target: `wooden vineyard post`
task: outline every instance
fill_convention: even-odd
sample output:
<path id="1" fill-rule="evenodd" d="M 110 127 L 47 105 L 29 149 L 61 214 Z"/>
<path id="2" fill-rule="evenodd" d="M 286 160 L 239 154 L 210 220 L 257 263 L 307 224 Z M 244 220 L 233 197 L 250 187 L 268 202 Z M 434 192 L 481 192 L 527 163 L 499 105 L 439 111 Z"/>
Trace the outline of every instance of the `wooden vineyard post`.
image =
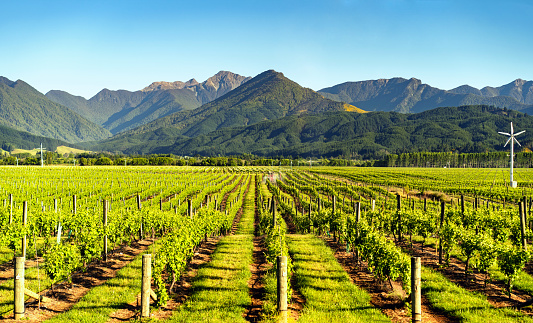
<path id="1" fill-rule="evenodd" d="M 193 217 L 193 213 L 192 200 L 190 199 L 188 199 L 187 202 L 188 203 L 187 208 L 187 213 L 190 219 L 194 218 Z"/>
<path id="2" fill-rule="evenodd" d="M 523 201 L 519 203 L 519 213 L 520 217 L 521 233 L 521 240 L 524 251 L 527 251 L 527 246 L 525 230 L 526 223 L 526 219 L 525 215 L 526 211 L 526 205 L 525 201 Z"/>
<path id="3" fill-rule="evenodd" d="M 421 313 L 422 315 L 421 306 L 421 257 L 411 257 L 411 291 L 412 313 L 412 322 L 421 322 Z"/>
<path id="4" fill-rule="evenodd" d="M 277 308 L 280 315 L 280 322 L 287 323 L 287 278 L 288 280 L 287 273 L 287 256 L 277 256 L 277 298 L 278 304 Z"/>
<path id="5" fill-rule="evenodd" d="M 143 238 L 143 216 L 141 212 L 141 219 L 139 233 L 139 239 L 142 240 Z M 141 211 L 142 207 L 140 194 L 138 193 L 136 198 L 137 202 L 138 210 Z"/>
<path id="6" fill-rule="evenodd" d="M 358 225 L 359 227 L 360 219 L 360 202 L 356 202 L 355 204 L 356 222 Z M 360 263 L 359 252 L 357 248 L 356 250 L 356 257 L 358 264 Z M 358 239 L 359 237 L 359 228 L 357 228 L 357 230 L 356 235 Z"/>
<path id="7" fill-rule="evenodd" d="M 441 238 L 442 232 L 442 228 L 444 223 L 445 211 L 445 203 L 443 200 L 441 203 L 441 204 L 440 226 L 439 227 L 439 264 L 442 264 L 443 249 L 442 246 L 442 236 Z"/>
<path id="8" fill-rule="evenodd" d="M 107 231 L 106 228 L 108 223 L 107 219 L 108 213 L 108 202 L 109 201 L 105 200 L 103 202 L 103 222 L 104 230 Z M 104 236 L 103 257 L 103 259 L 106 263 L 107 261 L 107 257 L 108 241 L 108 237 L 106 233 Z"/>
<path id="9" fill-rule="evenodd" d="M 401 242 L 402 240 L 402 236 L 401 217 L 401 197 L 398 193 L 397 195 L 397 221 L 398 234 L 398 241 Z"/>
<path id="10" fill-rule="evenodd" d="M 310 233 L 314 232 L 312 230 L 313 223 L 312 218 L 312 208 L 311 201 L 309 201 L 309 233 Z"/>
<path id="11" fill-rule="evenodd" d="M 465 195 L 461 194 L 461 212 L 463 220 L 464 221 L 465 206 L 464 201 L 464 196 Z"/>
<path id="12" fill-rule="evenodd" d="M 54 199 L 54 212 L 57 213 L 57 207 L 58 203 L 57 199 Z"/>
<path id="13" fill-rule="evenodd" d="M 25 257 L 15 257 L 15 269 L 14 274 L 15 278 L 14 283 L 14 317 L 16 321 L 24 317 L 25 312 L 24 299 L 25 282 L 24 281 L 25 261 Z"/>
<path id="14" fill-rule="evenodd" d="M 77 199 L 76 195 L 73 195 L 73 214 L 77 214 Z"/>
<path id="15" fill-rule="evenodd" d="M 25 201 L 23 203 L 23 226 L 26 227 L 27 221 L 28 203 L 29 202 Z M 22 239 L 22 257 L 26 257 L 27 240 L 27 236 L 25 234 Z"/>
<path id="16" fill-rule="evenodd" d="M 13 223 L 12 222 L 13 214 L 13 195 L 11 194 L 9 194 L 10 207 L 9 224 Z"/>
<path id="17" fill-rule="evenodd" d="M 318 197 L 317 206 L 317 212 L 320 212 L 321 210 L 321 199 L 322 198 Z"/>
<path id="18" fill-rule="evenodd" d="M 142 274 L 141 297 L 141 317 L 150 317 L 150 309 L 151 275 L 151 254 L 144 254 L 142 257 Z"/>
<path id="19" fill-rule="evenodd" d="M 372 199 L 371 205 L 371 209 L 373 213 L 375 210 L 375 201 L 376 203 L 375 199 Z"/>
<path id="20" fill-rule="evenodd" d="M 272 208 L 271 213 L 272 211 L 272 222 L 274 227 L 275 227 L 277 223 L 276 218 L 276 212 L 277 210 L 276 201 L 273 197 L 272 199 L 272 203 L 271 204 Z"/>
<path id="21" fill-rule="evenodd" d="M 524 196 L 524 227 L 528 226 L 527 225 L 527 198 L 528 197 Z"/>
<path id="22" fill-rule="evenodd" d="M 332 198 L 332 214 L 333 218 L 335 216 L 336 206 L 336 197 L 335 194 Z M 336 232 L 336 228 L 332 228 L 334 229 L 333 231 L 334 241 L 337 241 Z"/>

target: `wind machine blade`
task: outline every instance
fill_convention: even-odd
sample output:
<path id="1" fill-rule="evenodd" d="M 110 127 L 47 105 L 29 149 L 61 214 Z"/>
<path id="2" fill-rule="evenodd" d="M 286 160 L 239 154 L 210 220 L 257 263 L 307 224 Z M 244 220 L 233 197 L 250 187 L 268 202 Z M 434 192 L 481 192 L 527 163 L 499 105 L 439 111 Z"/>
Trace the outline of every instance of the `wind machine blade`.
<path id="1" fill-rule="evenodd" d="M 513 137 L 509 137 L 509 138 L 503 147 L 506 147 L 509 143 L 511 140 L 512 138 L 513 140 Z"/>

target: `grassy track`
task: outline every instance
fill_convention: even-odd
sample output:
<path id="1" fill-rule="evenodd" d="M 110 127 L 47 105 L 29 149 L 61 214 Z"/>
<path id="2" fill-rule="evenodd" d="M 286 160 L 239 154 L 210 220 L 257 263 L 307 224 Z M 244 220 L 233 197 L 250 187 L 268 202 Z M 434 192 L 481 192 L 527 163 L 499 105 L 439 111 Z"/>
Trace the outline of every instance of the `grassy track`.
<path id="1" fill-rule="evenodd" d="M 39 292 L 50 287 L 52 282 L 50 278 L 46 275 L 45 270 L 41 267 L 39 271 L 35 266 L 31 268 L 26 268 L 24 278 L 25 276 L 25 288 L 35 292 Z M 3 282 L 0 286 L 0 315 L 4 316 L 12 312 L 14 307 L 13 299 L 14 295 L 14 279 L 10 279 Z M 30 297 L 25 297 L 26 301 Z"/>
<path id="2" fill-rule="evenodd" d="M 295 268 L 296 286 L 307 301 L 297 322 L 391 322 L 386 316 L 370 304 L 370 296 L 351 282 L 347 274 L 336 260 L 330 248 L 320 239 L 310 235 L 289 235 L 289 247 Z"/>
<path id="3" fill-rule="evenodd" d="M 422 292 L 428 299 L 432 303 L 435 308 L 442 310 L 458 318 L 464 322 L 501 323 L 506 322 L 533 322 L 533 320 L 514 310 L 510 309 L 497 309 L 491 306 L 487 300 L 486 296 L 468 291 L 451 282 L 441 274 L 424 266 L 422 269 Z"/>
<path id="4" fill-rule="evenodd" d="M 523 271 L 521 271 L 513 282 L 513 289 L 515 288 L 525 292 L 533 295 L 533 276 Z M 506 282 L 506 276 L 501 272 L 496 264 L 493 264 L 489 269 L 490 279 L 495 280 Z M 460 260 L 464 263 L 466 262 L 466 257 L 460 253 L 460 252 L 456 246 L 450 254 Z M 438 244 L 436 238 L 428 238 L 426 241 L 426 246 L 428 245 L 435 249 L 437 249 Z M 421 242 L 424 240 L 420 237 L 413 236 L 413 241 Z"/>
<path id="5" fill-rule="evenodd" d="M 109 320 L 109 315 L 114 311 L 121 308 L 134 301 L 137 295 L 141 290 L 142 262 L 142 255 L 146 253 L 150 253 L 159 249 L 156 241 L 154 246 L 151 246 L 142 253 L 136 256 L 132 262 L 118 271 L 117 275 L 102 285 L 92 288 L 79 302 L 75 304 L 71 310 L 59 314 L 46 322 L 105 322 Z"/>
<path id="6" fill-rule="evenodd" d="M 200 269 L 193 283 L 193 294 L 184 305 L 177 310 L 169 321 L 174 322 L 246 322 L 243 315 L 251 302 L 248 284 L 251 276 L 250 265 L 253 261 L 254 202 L 255 194 L 255 184 L 252 180 L 247 194 L 244 198 L 243 206 L 244 212 L 235 235 L 227 236 L 220 240 L 210 262 Z"/>

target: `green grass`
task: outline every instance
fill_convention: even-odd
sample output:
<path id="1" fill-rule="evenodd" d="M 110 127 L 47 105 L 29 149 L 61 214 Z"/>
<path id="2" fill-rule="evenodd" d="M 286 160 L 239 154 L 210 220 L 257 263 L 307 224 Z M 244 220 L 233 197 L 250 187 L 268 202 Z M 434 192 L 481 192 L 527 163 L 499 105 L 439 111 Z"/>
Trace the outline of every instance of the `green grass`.
<path id="1" fill-rule="evenodd" d="M 156 241 L 155 246 L 151 246 L 144 252 L 136 256 L 132 262 L 118 271 L 117 275 L 103 284 L 99 286 L 92 288 L 79 302 L 75 304 L 71 310 L 62 313 L 54 317 L 46 322 L 105 322 L 109 320 L 109 315 L 113 312 L 121 308 L 134 301 L 141 290 L 142 262 L 142 254 L 151 253 L 159 248 Z"/>
<path id="2" fill-rule="evenodd" d="M 210 262 L 201 268 L 193 283 L 193 294 L 184 305 L 177 309 L 169 321 L 174 322 L 246 322 L 243 316 L 247 308 L 251 303 L 251 298 L 249 294 L 248 282 L 251 278 L 250 265 L 253 261 L 253 245 L 255 184 L 252 180 L 249 191 L 243 202 L 244 212 L 235 235 L 227 236 L 220 240 Z"/>
<path id="3" fill-rule="evenodd" d="M 0 247 L 0 264 L 3 264 L 9 261 L 12 261 L 13 259 L 13 250 L 5 246 L 1 246 L 3 247 Z"/>
<path id="4" fill-rule="evenodd" d="M 518 274 L 518 276 L 513 282 L 513 289 L 517 289 L 527 293 L 533 294 L 533 276 L 523 271 Z M 507 279 L 503 273 L 498 268 L 497 264 L 493 264 L 489 270 L 490 279 L 494 281 L 500 281 L 505 283 Z M 459 247 L 455 246 L 450 255 L 460 260 L 464 263 L 466 262 L 466 257 L 460 253 Z M 429 245 L 433 248 L 437 248 L 437 239 L 431 238 L 427 238 L 425 246 Z M 413 237 L 413 241 L 421 242 L 423 239 L 419 237 Z M 502 295 L 506 291 L 502 289 Z"/>
<path id="5" fill-rule="evenodd" d="M 533 320 L 514 310 L 510 309 L 496 309 L 489 304 L 487 297 L 481 294 L 468 291 L 451 282 L 441 274 L 433 270 L 426 267 L 422 267 L 422 292 L 428 299 L 433 306 L 438 309 L 446 312 L 464 322 L 500 323 L 509 322 L 533 322 Z"/>
<path id="6" fill-rule="evenodd" d="M 265 292 L 263 302 L 262 322 L 277 322 L 279 319 L 277 308 L 277 288 L 276 267 L 274 266 L 267 271 L 263 278 L 264 288 L 265 286 Z"/>
<path id="7" fill-rule="evenodd" d="M 39 270 L 35 267 L 25 269 L 25 288 L 38 293 L 39 292 L 45 289 L 50 288 L 51 284 L 51 280 L 46 274 L 42 266 L 43 265 L 41 262 Z M 0 286 L 0 315 L 5 316 L 12 312 L 14 307 L 13 301 L 14 293 L 14 279 L 10 279 L 3 282 Z M 25 297 L 26 301 L 30 297 Z"/>
<path id="8" fill-rule="evenodd" d="M 391 322 L 386 316 L 370 304 L 370 295 L 352 283 L 347 274 L 336 260 L 330 248 L 320 239 L 310 235 L 288 235 L 290 252 L 292 256 L 295 271 L 296 287 L 305 298 L 306 302 L 298 321 L 302 323 L 309 322 Z"/>

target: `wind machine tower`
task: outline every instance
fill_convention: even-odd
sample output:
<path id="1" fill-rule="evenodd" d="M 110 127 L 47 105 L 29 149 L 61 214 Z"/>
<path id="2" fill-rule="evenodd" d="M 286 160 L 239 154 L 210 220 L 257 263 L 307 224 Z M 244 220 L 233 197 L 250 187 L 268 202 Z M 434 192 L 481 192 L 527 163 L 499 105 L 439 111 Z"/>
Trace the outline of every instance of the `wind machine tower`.
<path id="1" fill-rule="evenodd" d="M 514 131 L 512 121 L 511 124 L 511 133 L 499 132 L 497 133 L 504 135 L 509 136 L 509 138 L 505 144 L 504 147 L 506 147 L 509 142 L 511 143 L 510 148 L 510 185 L 513 189 L 517 187 L 517 182 L 513 180 L 515 179 L 513 178 L 514 156 L 514 142 L 516 142 L 520 147 L 521 145 L 520 144 L 515 137 L 525 132 L 525 130 L 517 133 L 515 135 Z"/>

